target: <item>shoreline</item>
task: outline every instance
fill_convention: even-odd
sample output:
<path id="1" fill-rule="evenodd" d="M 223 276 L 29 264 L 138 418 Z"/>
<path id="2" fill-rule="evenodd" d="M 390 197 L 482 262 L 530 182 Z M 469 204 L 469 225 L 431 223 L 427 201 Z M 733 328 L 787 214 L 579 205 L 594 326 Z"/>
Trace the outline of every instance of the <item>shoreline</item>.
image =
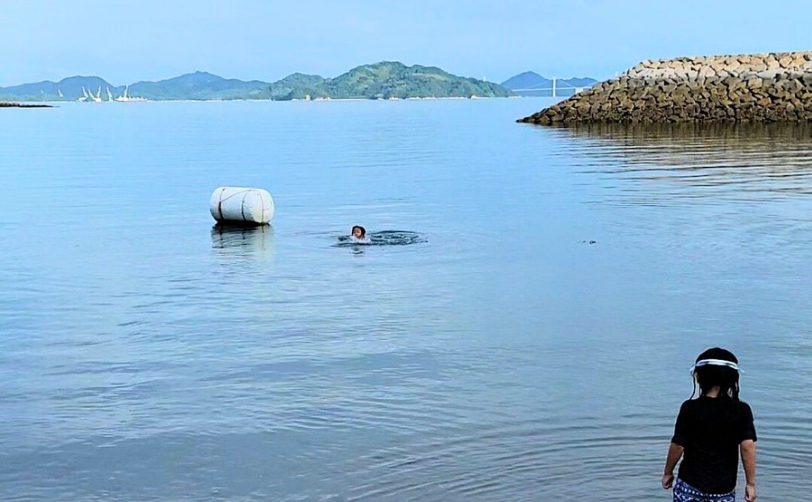
<path id="1" fill-rule="evenodd" d="M 275 100 L 269 99 L 171 99 L 153 100 L 131 101 L 133 103 L 218 103 L 239 102 L 276 103 L 309 102 L 387 102 L 410 101 L 445 101 L 449 100 L 462 101 L 473 101 L 507 99 L 539 99 L 534 96 L 479 97 L 450 97 L 424 97 L 376 99 L 368 98 L 352 98 L 306 99 Z M 49 101 L 33 104 L 9 103 L 0 102 L 0 106 L 21 107 L 52 107 L 64 104 L 86 104 L 73 100 L 62 100 L 60 101 Z M 120 103 L 116 101 L 102 101 L 98 103 Z"/>

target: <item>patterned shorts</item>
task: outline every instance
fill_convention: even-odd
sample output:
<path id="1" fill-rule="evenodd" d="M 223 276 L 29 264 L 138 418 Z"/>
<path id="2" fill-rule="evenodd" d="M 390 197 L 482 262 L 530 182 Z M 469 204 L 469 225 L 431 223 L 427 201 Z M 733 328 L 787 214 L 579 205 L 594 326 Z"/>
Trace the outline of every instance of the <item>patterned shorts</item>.
<path id="1" fill-rule="evenodd" d="M 678 478 L 675 483 L 673 491 L 673 502 L 735 502 L 735 490 L 725 494 L 707 494 L 700 491 Z"/>

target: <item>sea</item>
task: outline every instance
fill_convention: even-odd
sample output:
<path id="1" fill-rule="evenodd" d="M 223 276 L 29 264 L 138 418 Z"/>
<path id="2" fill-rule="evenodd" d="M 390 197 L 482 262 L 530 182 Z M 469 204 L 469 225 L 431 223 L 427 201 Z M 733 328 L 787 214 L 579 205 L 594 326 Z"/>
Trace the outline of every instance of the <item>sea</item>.
<path id="1" fill-rule="evenodd" d="M 539 127 L 515 122 L 555 102 L 550 98 L 372 101 L 63 103 L 51 109 L 4 109 L 0 116 L 0 501 L 460 502 L 465 501 L 669 501 L 659 482 L 678 409 L 693 391 L 691 364 L 702 350 L 719 345 L 735 352 L 742 366 L 741 396 L 753 409 L 759 442 L 757 485 L 761 502 L 803 500 L 812 488 L 809 463 L 812 441 L 812 126 L 805 124 Z M 220 185 L 269 190 L 276 205 L 271 225 L 252 229 L 214 226 L 209 198 Z M 353 225 L 396 238 L 369 245 L 344 245 Z"/>

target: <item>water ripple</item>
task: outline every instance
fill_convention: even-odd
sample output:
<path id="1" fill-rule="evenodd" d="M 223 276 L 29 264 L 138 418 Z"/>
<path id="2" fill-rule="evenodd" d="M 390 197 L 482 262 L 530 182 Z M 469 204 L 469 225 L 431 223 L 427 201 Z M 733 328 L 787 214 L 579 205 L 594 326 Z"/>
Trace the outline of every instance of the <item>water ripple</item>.
<path id="1" fill-rule="evenodd" d="M 512 121 L 543 107 L 544 99 L 393 102 L 271 103 L 147 103 L 136 107 L 66 104 L 45 115 L 18 114 L 0 137 L 0 181 L 7 190 L 0 202 L 0 378 L 0 499 L 15 501 L 305 501 L 632 500 L 667 499 L 658 482 L 676 411 L 692 390 L 688 364 L 708 345 L 729 345 L 743 362 L 742 395 L 753 407 L 759 432 L 759 485 L 764 500 L 802 500 L 809 488 L 804 471 L 812 436 L 810 407 L 812 268 L 812 161 L 809 125 L 596 127 L 570 129 L 528 127 Z M 221 184 L 267 187 L 277 202 L 273 225 L 246 229 L 212 225 L 207 196 Z M 374 229 L 412 228 L 401 245 L 335 249 L 337 238 L 358 222 Z M 113 142 L 86 134 L 103 125 Z"/>

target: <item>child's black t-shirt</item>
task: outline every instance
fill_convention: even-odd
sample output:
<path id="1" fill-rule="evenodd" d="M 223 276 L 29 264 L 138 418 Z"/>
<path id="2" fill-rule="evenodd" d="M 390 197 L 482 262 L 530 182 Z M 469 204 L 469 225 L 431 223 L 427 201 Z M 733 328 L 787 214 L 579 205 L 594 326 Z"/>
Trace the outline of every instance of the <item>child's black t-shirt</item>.
<path id="1" fill-rule="evenodd" d="M 740 443 L 746 440 L 757 440 L 751 407 L 744 402 L 721 398 L 702 397 L 683 402 L 676 423 L 672 442 L 684 447 L 684 455 L 679 470 L 679 478 L 686 483 L 707 494 L 722 494 L 730 492 L 735 489 L 738 469 L 739 447 Z"/>

